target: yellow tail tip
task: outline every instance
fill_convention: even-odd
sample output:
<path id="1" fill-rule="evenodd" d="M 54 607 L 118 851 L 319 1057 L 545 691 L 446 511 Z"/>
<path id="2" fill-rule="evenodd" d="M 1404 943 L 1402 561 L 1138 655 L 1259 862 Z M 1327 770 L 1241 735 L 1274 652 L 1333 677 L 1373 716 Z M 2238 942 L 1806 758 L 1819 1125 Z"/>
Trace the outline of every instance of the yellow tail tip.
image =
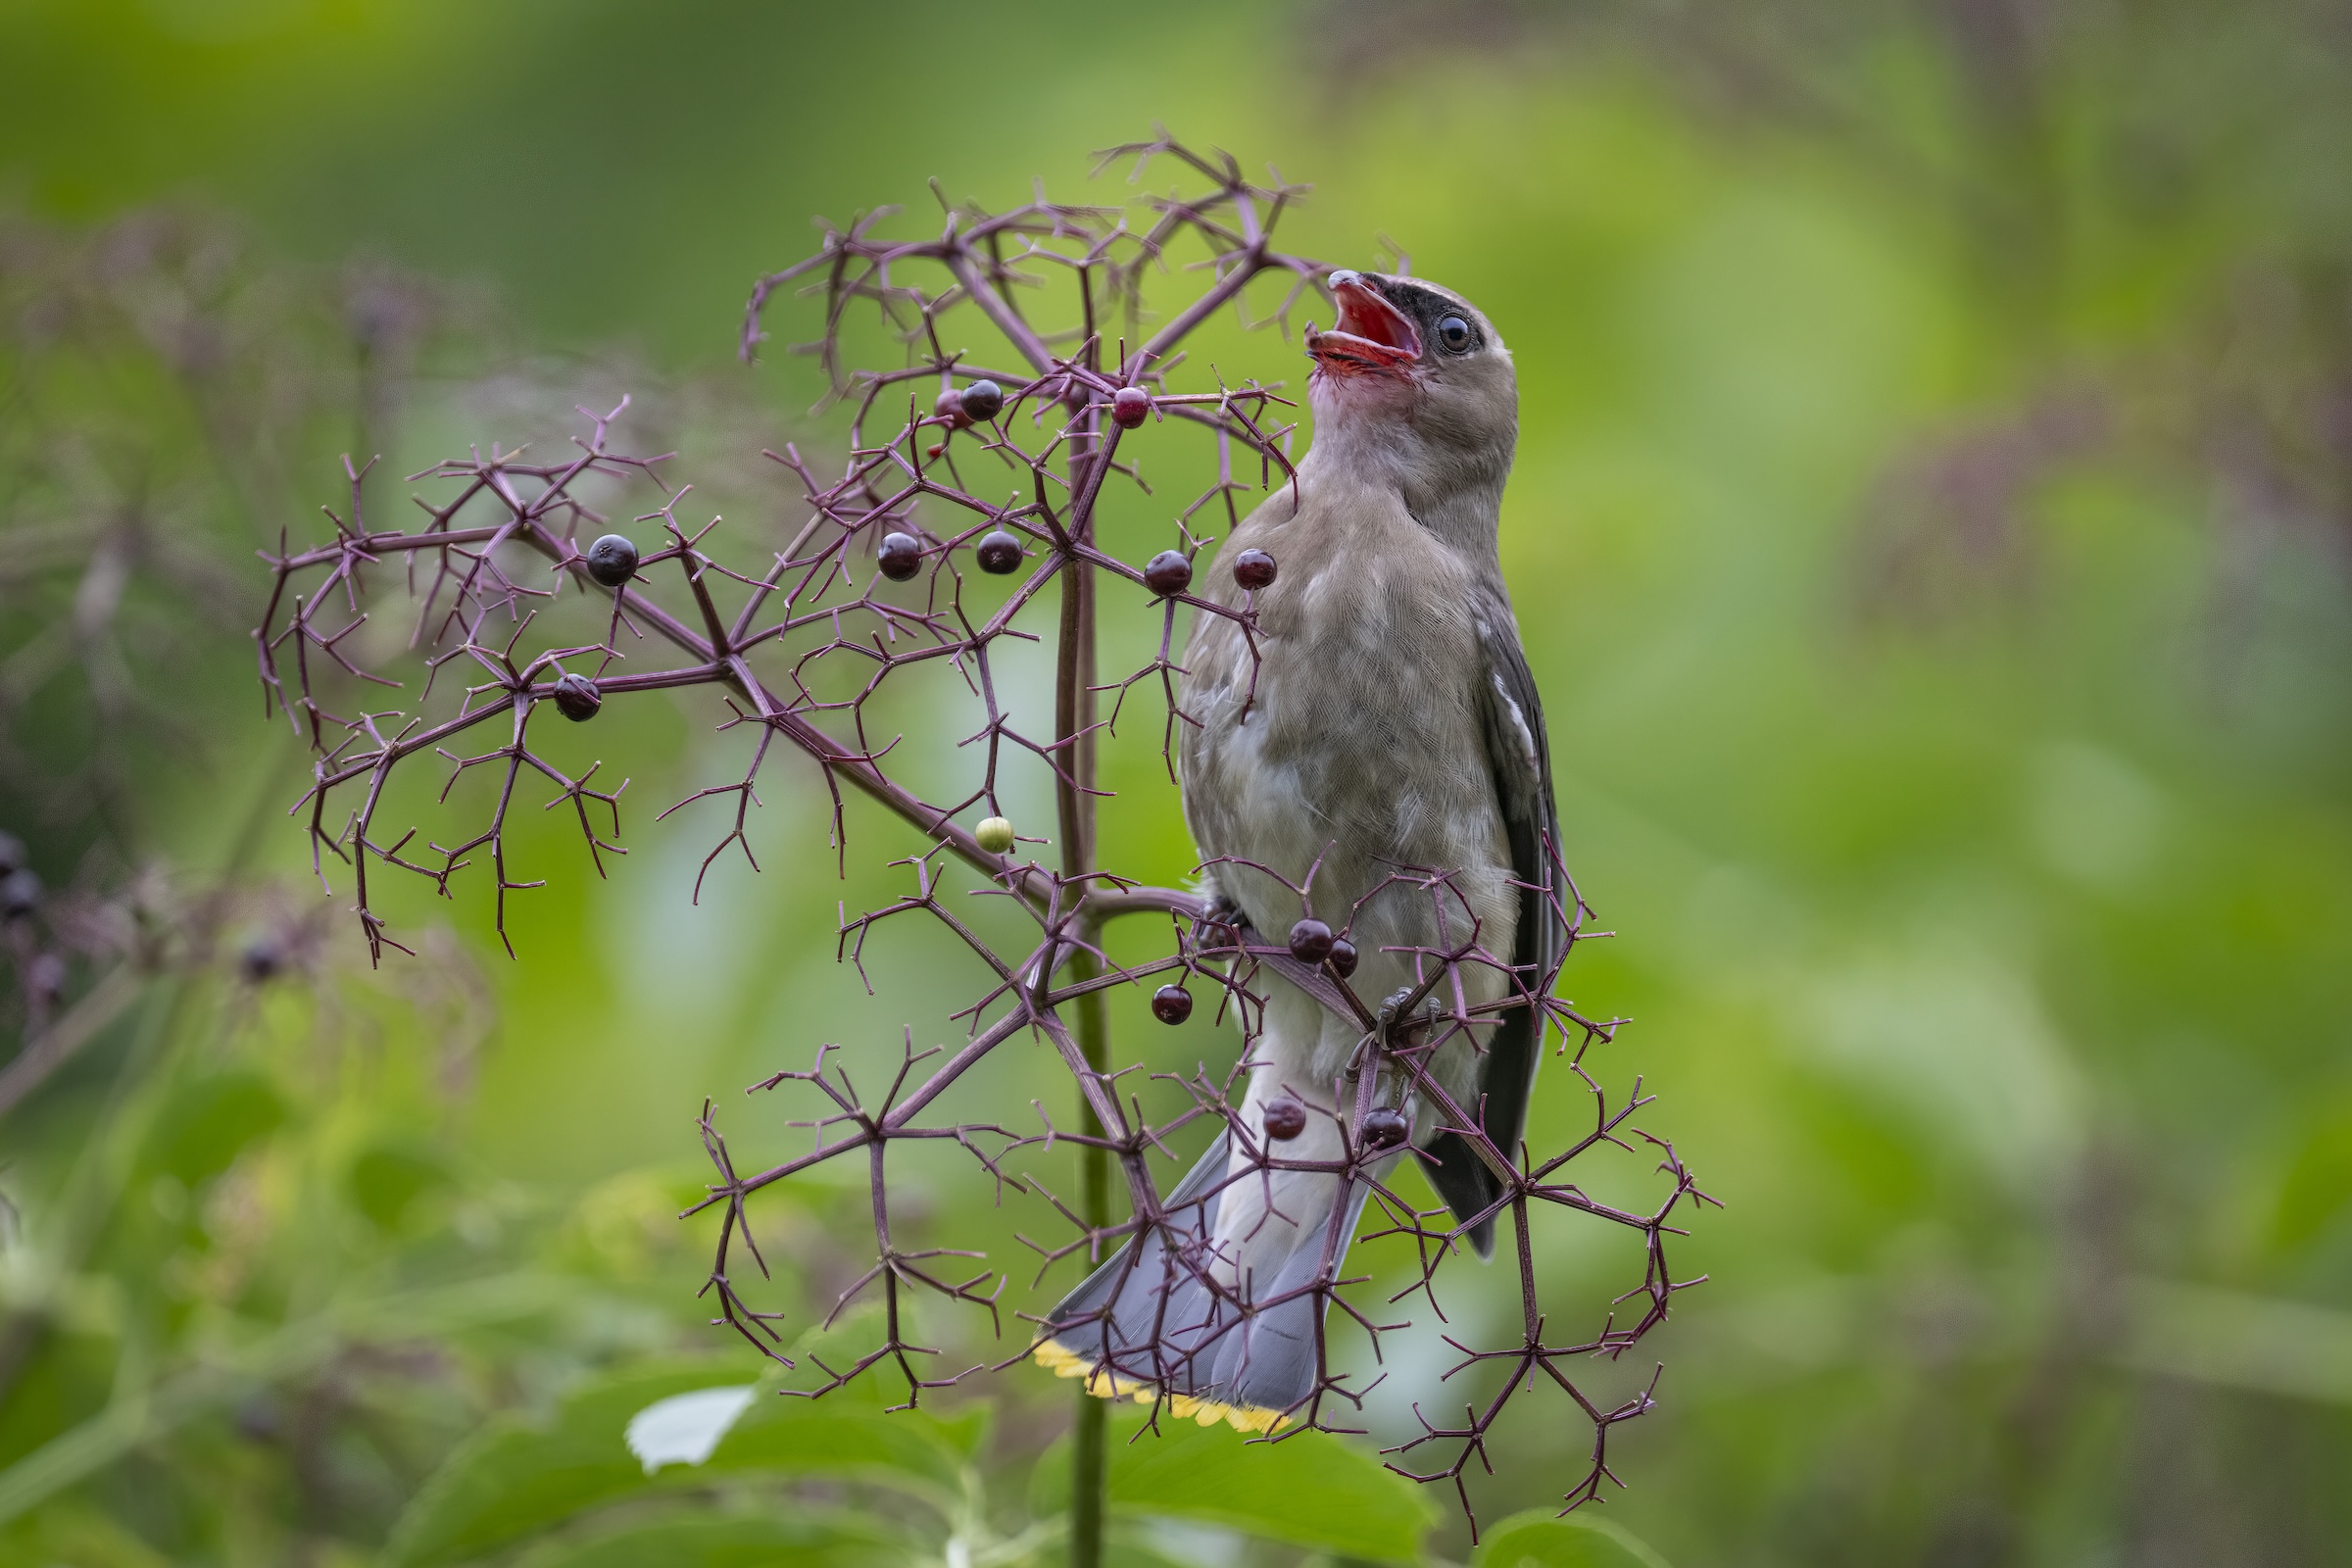
<path id="1" fill-rule="evenodd" d="M 1140 1404 L 1151 1405 L 1165 1401 L 1172 1415 L 1208 1427 L 1223 1422 L 1244 1433 L 1268 1434 L 1279 1432 L 1292 1422 L 1288 1413 L 1266 1407 L 1235 1404 L 1179 1394 L 1163 1394 L 1155 1384 L 1132 1379 L 1123 1380 L 1109 1369 L 1053 1340 L 1043 1341 L 1032 1349 L 1032 1358 L 1059 1378 L 1084 1378 L 1086 1393 L 1111 1401 L 1127 1397 Z"/>

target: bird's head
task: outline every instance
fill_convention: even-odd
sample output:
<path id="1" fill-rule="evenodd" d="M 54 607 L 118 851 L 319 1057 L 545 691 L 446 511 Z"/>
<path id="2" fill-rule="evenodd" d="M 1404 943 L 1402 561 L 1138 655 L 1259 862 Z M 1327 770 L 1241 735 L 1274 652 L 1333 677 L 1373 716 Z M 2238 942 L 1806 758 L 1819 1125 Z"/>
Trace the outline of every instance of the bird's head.
<path id="1" fill-rule="evenodd" d="M 1390 477 L 1408 495 L 1498 494 L 1515 447 L 1517 416 L 1516 377 L 1509 352 L 1487 318 L 1458 294 L 1423 279 L 1341 270 L 1325 279 L 1339 311 L 1331 330 L 1306 329 L 1305 348 L 1316 363 L 1309 389 L 1319 449 L 1336 448 L 1325 457 L 1395 470 Z"/>

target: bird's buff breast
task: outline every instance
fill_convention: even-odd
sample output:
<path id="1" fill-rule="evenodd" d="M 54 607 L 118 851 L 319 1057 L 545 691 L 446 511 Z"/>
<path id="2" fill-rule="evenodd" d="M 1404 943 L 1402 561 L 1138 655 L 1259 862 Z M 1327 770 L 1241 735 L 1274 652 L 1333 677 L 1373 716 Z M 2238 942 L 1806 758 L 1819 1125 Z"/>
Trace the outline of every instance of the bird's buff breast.
<path id="1" fill-rule="evenodd" d="M 1405 865 L 1453 871 L 1467 904 L 1444 923 L 1428 894 L 1393 887 L 1357 918 L 1357 947 L 1460 939 L 1459 922 L 1472 912 L 1494 931 L 1508 931 L 1516 905 L 1469 673 L 1480 667 L 1467 568 L 1388 492 L 1326 495 L 1309 488 L 1294 515 L 1287 494 L 1262 505 L 1230 539 L 1226 550 L 1266 549 L 1280 564 L 1277 583 L 1257 595 L 1256 659 L 1234 621 L 1202 614 L 1187 647 L 1182 705 L 1187 715 L 1180 754 L 1187 817 L 1203 856 L 1255 862 L 1298 884 L 1320 858 L 1312 889 L 1315 914 L 1340 925 L 1357 901 Z M 1212 875 L 1262 925 L 1279 932 L 1299 914 L 1299 901 L 1272 879 L 1240 866 L 1215 866 Z M 1238 609 L 1242 595 L 1220 570 L 1216 591 Z"/>

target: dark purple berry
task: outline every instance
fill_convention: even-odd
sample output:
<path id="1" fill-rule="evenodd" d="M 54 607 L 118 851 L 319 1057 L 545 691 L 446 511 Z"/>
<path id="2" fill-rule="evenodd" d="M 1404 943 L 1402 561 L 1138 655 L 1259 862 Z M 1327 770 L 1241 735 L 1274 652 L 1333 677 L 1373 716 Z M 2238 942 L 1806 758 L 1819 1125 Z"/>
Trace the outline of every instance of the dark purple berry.
<path id="1" fill-rule="evenodd" d="M 242 976 L 250 983 L 258 985 L 274 977 L 284 965 L 284 954 L 274 939 L 266 936 L 257 938 L 247 946 L 240 956 L 239 967 Z"/>
<path id="2" fill-rule="evenodd" d="M 43 893 L 42 882 L 36 873 L 27 868 L 19 868 L 0 880 L 0 916 L 12 920 L 27 918 L 38 908 Z"/>
<path id="3" fill-rule="evenodd" d="M 984 536 L 977 544 L 975 558 L 981 569 L 989 573 L 1002 575 L 1015 571 L 1022 562 L 1022 551 L 1018 538 L 1004 530 L 995 530 Z"/>
<path id="4" fill-rule="evenodd" d="M 637 547 L 626 537 L 615 533 L 600 537 L 589 547 L 585 557 L 588 573 L 597 583 L 610 588 L 616 588 L 628 582 L 635 574 L 641 559 Z"/>
<path id="5" fill-rule="evenodd" d="M 1270 586 L 1276 580 L 1277 564 L 1273 557 L 1261 550 L 1250 549 L 1242 552 L 1234 559 L 1233 571 L 1236 582 L 1245 589 L 1257 590 Z"/>
<path id="6" fill-rule="evenodd" d="M 1376 1107 L 1365 1114 L 1360 1129 L 1360 1140 L 1366 1148 L 1375 1152 L 1384 1152 L 1400 1146 L 1408 1139 L 1410 1130 L 1407 1118 L 1400 1110 L 1387 1107 Z"/>
<path id="7" fill-rule="evenodd" d="M 1168 550 L 1155 555 L 1146 565 L 1144 574 L 1147 585 L 1153 593 L 1165 596 L 1183 592 L 1190 584 L 1192 577 L 1192 564 L 1181 551 Z"/>
<path id="8" fill-rule="evenodd" d="M 977 423 L 994 419 L 1002 411 L 1005 400 L 1002 388 L 992 380 L 983 379 L 974 382 L 963 389 L 960 395 L 960 411 L 969 421 Z"/>
<path id="9" fill-rule="evenodd" d="M 1320 964 L 1332 952 L 1335 939 L 1330 927 L 1323 921 L 1309 917 L 1297 922 L 1289 932 L 1288 944 L 1291 955 L 1299 962 L 1310 965 Z"/>
<path id="10" fill-rule="evenodd" d="M 1152 406 L 1152 396 L 1142 388 L 1130 386 L 1119 389 L 1114 395 L 1111 405 L 1111 417 L 1120 427 L 1131 429 L 1142 425 L 1150 416 Z"/>
<path id="11" fill-rule="evenodd" d="M 1169 983 L 1157 989 L 1152 998 L 1152 1006 L 1154 1016 L 1162 1023 L 1172 1026 L 1184 1023 L 1192 1013 L 1193 999 L 1189 991 L 1179 985 Z"/>
<path id="12" fill-rule="evenodd" d="M 587 677 L 577 673 L 564 673 L 554 685 L 552 694 L 556 707 L 569 720 L 580 722 L 593 718 L 601 709 L 602 698 L 596 683 Z"/>
<path id="13" fill-rule="evenodd" d="M 882 575 L 893 581 L 906 581 L 916 574 L 921 565 L 922 548 L 919 542 L 909 534 L 894 531 L 885 535 L 877 550 L 877 564 Z"/>
<path id="14" fill-rule="evenodd" d="M 1357 967 L 1359 956 L 1355 945 L 1346 937 L 1334 937 L 1328 956 L 1329 965 L 1340 978 L 1344 979 L 1351 975 Z"/>
<path id="15" fill-rule="evenodd" d="M 940 392 L 935 400 L 934 416 L 948 421 L 951 428 L 961 428 L 972 422 L 964 408 L 964 394 L 951 387 Z"/>
<path id="16" fill-rule="evenodd" d="M 1298 1099 L 1284 1093 L 1269 1100 L 1262 1105 L 1262 1127 L 1268 1139 L 1278 1142 L 1286 1142 L 1297 1138 L 1304 1131 L 1307 1120 L 1307 1109 Z"/>

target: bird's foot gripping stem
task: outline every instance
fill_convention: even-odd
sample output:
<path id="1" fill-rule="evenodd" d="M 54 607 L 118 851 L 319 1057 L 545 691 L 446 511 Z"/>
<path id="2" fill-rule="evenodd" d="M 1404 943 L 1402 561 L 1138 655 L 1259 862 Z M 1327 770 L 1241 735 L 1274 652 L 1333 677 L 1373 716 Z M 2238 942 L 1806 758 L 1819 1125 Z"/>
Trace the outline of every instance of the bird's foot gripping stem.
<path id="1" fill-rule="evenodd" d="M 1373 1038 L 1382 1050 L 1392 1054 L 1413 1048 L 1423 1043 L 1443 1010 L 1435 994 L 1425 996 L 1418 1007 L 1407 1008 L 1419 987 L 1407 986 L 1398 989 L 1383 1001 L 1376 1011 Z"/>
<path id="2" fill-rule="evenodd" d="M 1345 1076 L 1352 1084 L 1369 1068 L 1379 1077 L 1387 1077 L 1392 1069 L 1385 1064 L 1390 1058 L 1418 1050 L 1430 1039 L 1442 1011 L 1435 996 L 1426 997 L 1418 1007 L 1409 1005 L 1418 987 L 1403 987 L 1388 996 L 1375 1010 L 1372 1026 L 1353 1049 Z"/>
<path id="3" fill-rule="evenodd" d="M 1196 917 L 1193 938 L 1195 948 L 1204 952 L 1223 952 L 1237 947 L 1244 941 L 1244 933 L 1250 929 L 1249 916 L 1229 895 L 1217 890 L 1205 908 Z"/>

